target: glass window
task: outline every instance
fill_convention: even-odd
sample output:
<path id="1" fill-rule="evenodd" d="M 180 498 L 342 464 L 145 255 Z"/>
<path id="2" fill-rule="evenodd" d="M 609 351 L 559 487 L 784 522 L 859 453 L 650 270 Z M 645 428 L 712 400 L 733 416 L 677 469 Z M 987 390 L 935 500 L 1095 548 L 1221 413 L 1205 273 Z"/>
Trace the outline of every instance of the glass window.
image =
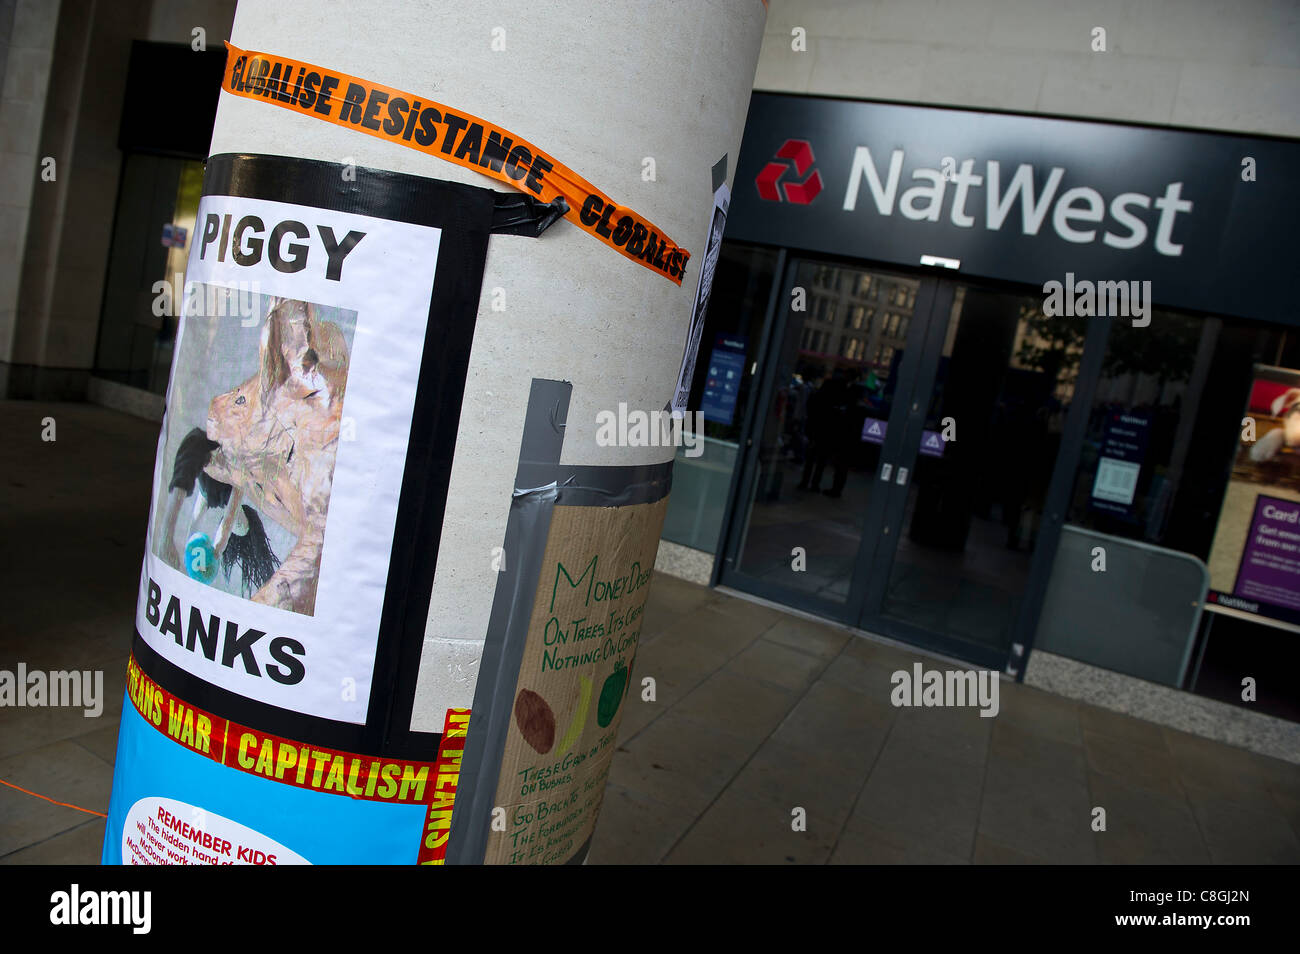
<path id="1" fill-rule="evenodd" d="M 1274 364 L 1283 333 L 1255 325 L 1155 310 L 1147 327 L 1134 327 L 1130 321 L 1116 320 L 1110 332 L 1102 373 L 1090 413 L 1088 430 L 1071 498 L 1068 519 L 1078 526 L 1188 552 L 1208 560 L 1226 477 L 1231 468 L 1235 444 L 1256 364 Z M 1056 341 L 1025 340 L 1020 351 L 1028 360 L 1049 360 L 1046 349 L 1051 343 L 1063 346 L 1062 359 L 1076 374 L 1084 327 L 1080 321 L 1052 323 Z M 1104 479 L 1118 474 L 1118 470 L 1134 471 L 1130 502 L 1108 501 L 1097 494 L 1099 465 Z M 1129 416 L 1136 447 L 1130 451 L 1118 451 L 1117 415 Z M 1132 458 L 1137 467 L 1115 468 L 1119 453 Z"/>
<path id="2" fill-rule="evenodd" d="M 1292 441 L 1287 403 L 1300 389 L 1300 333 L 1277 326 L 1154 309 L 1145 328 L 1119 318 L 1112 324 L 1052 576 L 1082 567 L 1091 574 L 1096 545 L 1105 549 L 1108 568 L 1140 567 L 1130 600 L 1135 628 L 1111 639 L 1101 632 L 1073 638 L 1051 633 L 1036 645 L 1081 660 L 1293 720 L 1300 717 L 1300 694 L 1294 680 L 1283 680 L 1248 704 L 1241 699 L 1243 675 L 1292 671 L 1300 661 L 1296 633 L 1273 627 L 1280 616 L 1300 621 L 1300 592 L 1300 567 L 1267 556 L 1257 567 L 1249 549 L 1262 539 L 1282 539 L 1260 515 L 1261 497 L 1275 500 L 1281 508 L 1300 503 L 1300 439 Z M 1245 603 L 1259 608 L 1248 618 L 1208 609 L 1201 613 L 1195 634 L 1189 631 L 1195 609 L 1180 603 L 1170 582 L 1178 567 L 1191 568 L 1185 553 L 1203 562 L 1209 570 L 1210 606 L 1226 605 L 1245 593 Z M 1084 323 L 1054 319 L 1052 335 L 1020 342 L 1025 359 L 1049 360 L 1049 338 L 1072 375 L 1077 369 Z M 1177 593 L 1198 585 L 1202 572 L 1195 569 Z M 1082 553 L 1064 565 L 1066 551 Z"/>
<path id="3" fill-rule="evenodd" d="M 124 160 L 105 285 L 95 363 L 95 375 L 163 395 L 166 390 L 183 292 L 188 250 L 194 239 L 195 222 L 202 185 L 203 163 L 130 152 Z M 161 299 L 156 284 L 167 282 L 167 296 Z"/>
<path id="4" fill-rule="evenodd" d="M 693 416 L 699 412 L 703 420 L 703 454 L 689 458 L 679 449 L 673 472 L 673 484 L 662 534 L 665 539 L 711 553 L 715 552 L 738 448 L 745 409 L 754 380 L 758 346 L 774 282 L 777 252 L 723 240 L 704 328 L 701 338 L 687 411 Z M 811 334 L 805 326 L 801 339 L 806 346 Z"/>
<path id="5" fill-rule="evenodd" d="M 754 436 L 757 460 L 749 501 L 741 504 L 744 523 L 736 563 L 739 573 L 841 608 L 847 599 L 869 499 L 882 488 L 876 476 L 880 460 L 882 427 L 889 417 L 898 380 L 897 363 L 870 365 L 864 360 L 869 353 L 879 358 L 882 350 L 874 335 L 846 332 L 836 349 L 797 347 L 807 317 L 787 309 L 784 315 L 784 336 L 773 344 L 771 373 L 775 384 L 767 407 L 759 411 Z M 805 571 L 791 572 L 790 551 L 795 542 L 812 554 Z M 848 266 L 833 266 L 844 278 L 842 288 L 859 288 L 865 270 Z M 794 264 L 796 286 L 822 265 L 805 261 Z M 875 274 L 881 281 L 918 284 L 916 279 Z"/>
<path id="6" fill-rule="evenodd" d="M 1041 296 L 968 284 L 955 287 L 943 346 L 925 413 L 920 447 L 909 481 L 904 514 L 905 528 L 900 527 L 882 608 L 885 615 L 987 648 L 1009 651 L 1035 557 L 1034 552 L 1071 397 L 1067 382 L 1077 376 L 1077 363 L 1069 370 L 1060 350 L 1046 350 L 1025 362 L 1019 342 L 1048 336 L 1053 321 L 1040 313 Z"/>

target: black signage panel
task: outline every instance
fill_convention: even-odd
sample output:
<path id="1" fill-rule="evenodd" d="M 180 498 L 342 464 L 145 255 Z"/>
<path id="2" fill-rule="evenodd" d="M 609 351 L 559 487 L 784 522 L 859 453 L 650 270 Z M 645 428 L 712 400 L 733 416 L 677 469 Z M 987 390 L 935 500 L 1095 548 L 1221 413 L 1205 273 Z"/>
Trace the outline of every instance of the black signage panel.
<path id="1" fill-rule="evenodd" d="M 1150 282 L 1149 296 L 1157 305 L 1300 324 L 1300 315 L 1283 292 L 1295 275 L 1292 229 L 1300 209 L 1300 185 L 1292 172 L 1300 163 L 1300 142 L 945 109 L 754 93 L 736 175 L 727 238 L 914 266 L 926 256 L 960 260 L 960 273 L 1041 285 L 1052 280 Z"/>

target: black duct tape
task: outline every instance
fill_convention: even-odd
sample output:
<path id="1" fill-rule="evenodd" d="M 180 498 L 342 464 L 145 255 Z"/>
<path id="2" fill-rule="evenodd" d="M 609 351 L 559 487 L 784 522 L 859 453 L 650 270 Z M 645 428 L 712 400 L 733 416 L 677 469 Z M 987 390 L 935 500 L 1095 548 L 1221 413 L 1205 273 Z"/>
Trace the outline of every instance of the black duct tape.
<path id="1" fill-rule="evenodd" d="M 567 213 L 569 205 L 563 196 L 558 196 L 548 204 L 523 193 L 497 193 L 492 228 L 493 234 L 507 234 L 536 238 Z"/>
<path id="2" fill-rule="evenodd" d="M 627 466 L 566 466 L 559 469 L 556 480 L 557 503 L 566 506 L 615 507 L 656 502 L 668 494 L 671 488 L 672 460 L 658 464 Z"/>

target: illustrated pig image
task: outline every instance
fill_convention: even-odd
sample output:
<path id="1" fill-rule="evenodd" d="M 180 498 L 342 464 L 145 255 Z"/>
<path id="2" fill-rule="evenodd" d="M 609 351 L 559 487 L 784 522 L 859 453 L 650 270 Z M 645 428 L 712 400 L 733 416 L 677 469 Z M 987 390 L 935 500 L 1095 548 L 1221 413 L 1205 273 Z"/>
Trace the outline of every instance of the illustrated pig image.
<path id="1" fill-rule="evenodd" d="M 216 445 L 202 471 L 208 476 L 233 488 L 228 513 L 218 539 L 226 537 L 243 500 L 295 536 L 297 541 L 270 578 L 250 597 L 256 602 L 309 615 L 313 613 L 348 369 L 348 357 L 344 335 L 336 325 L 318 318 L 314 306 L 294 299 L 273 301 L 261 336 L 258 370 L 236 388 L 211 399 L 206 426 L 206 439 Z"/>

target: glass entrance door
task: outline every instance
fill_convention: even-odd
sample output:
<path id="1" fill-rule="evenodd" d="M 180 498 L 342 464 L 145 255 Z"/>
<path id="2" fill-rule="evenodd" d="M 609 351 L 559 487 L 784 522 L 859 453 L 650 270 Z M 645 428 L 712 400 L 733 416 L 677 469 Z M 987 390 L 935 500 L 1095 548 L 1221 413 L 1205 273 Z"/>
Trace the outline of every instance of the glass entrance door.
<path id="1" fill-rule="evenodd" d="M 1016 634 L 1083 347 L 1084 324 L 1042 315 L 1040 297 L 943 281 L 940 285 L 929 340 L 913 398 L 916 423 L 899 455 L 912 470 L 904 485 L 895 485 L 880 544 L 865 568 L 860 625 L 987 665 L 1017 668 Z"/>
<path id="2" fill-rule="evenodd" d="M 810 260 L 791 262 L 765 361 L 768 368 L 749 423 L 737 512 L 724 551 L 723 582 L 763 596 L 847 622 L 855 622 L 861 600 L 858 572 L 877 535 L 885 486 L 877 478 L 883 461 L 897 455 L 902 443 L 899 421 L 905 416 L 927 332 L 936 283 L 911 276 Z"/>
<path id="3" fill-rule="evenodd" d="M 1042 316 L 1040 298 L 934 278 L 810 260 L 794 260 L 788 268 L 783 303 L 778 309 L 765 362 L 769 369 L 751 412 L 736 503 L 725 542 L 720 582 L 766 598 L 999 669 L 1012 659 L 1029 570 L 1083 344 L 1083 326 Z"/>

